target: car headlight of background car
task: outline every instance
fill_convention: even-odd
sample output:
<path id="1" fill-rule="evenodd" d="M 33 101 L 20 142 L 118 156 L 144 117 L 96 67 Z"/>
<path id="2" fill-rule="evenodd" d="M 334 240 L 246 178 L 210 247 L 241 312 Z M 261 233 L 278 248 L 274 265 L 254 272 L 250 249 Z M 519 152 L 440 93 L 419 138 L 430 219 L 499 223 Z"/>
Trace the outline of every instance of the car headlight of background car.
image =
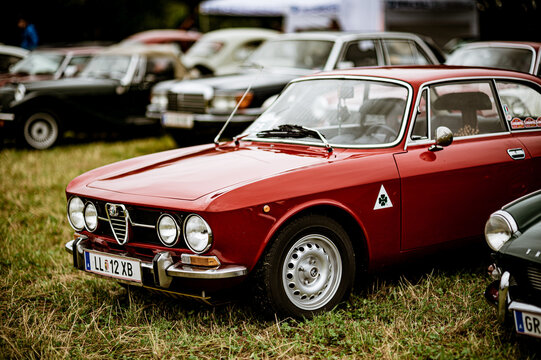
<path id="1" fill-rule="evenodd" d="M 14 98 L 16 101 L 20 101 L 24 98 L 26 91 L 26 87 L 22 84 L 18 84 L 14 94 Z"/>
<path id="2" fill-rule="evenodd" d="M 83 230 L 85 226 L 84 211 L 85 206 L 82 200 L 78 196 L 74 196 L 69 199 L 68 204 L 68 219 L 70 224 L 74 229 L 78 231 Z"/>
<path id="3" fill-rule="evenodd" d="M 212 110 L 220 112 L 230 112 L 234 109 L 238 102 L 240 102 L 239 109 L 247 108 L 250 105 L 253 98 L 253 93 L 248 92 L 243 100 L 244 91 L 239 93 L 216 93 L 212 102 Z"/>
<path id="4" fill-rule="evenodd" d="M 488 244 L 493 250 L 498 251 L 513 235 L 518 229 L 516 222 L 510 214 L 504 211 L 497 211 L 491 215 L 487 222 L 485 226 L 485 237 Z"/>
<path id="5" fill-rule="evenodd" d="M 190 214 L 186 219 L 184 223 L 184 234 L 185 240 L 187 245 L 193 252 L 198 254 L 203 253 L 209 249 L 212 244 L 213 237 L 211 229 L 207 222 L 200 216 L 195 214 Z"/>
<path id="6" fill-rule="evenodd" d="M 167 94 L 165 93 L 152 93 L 151 98 L 151 103 L 160 109 L 166 110 L 164 109 L 166 109 L 168 105 L 168 101 Z"/>

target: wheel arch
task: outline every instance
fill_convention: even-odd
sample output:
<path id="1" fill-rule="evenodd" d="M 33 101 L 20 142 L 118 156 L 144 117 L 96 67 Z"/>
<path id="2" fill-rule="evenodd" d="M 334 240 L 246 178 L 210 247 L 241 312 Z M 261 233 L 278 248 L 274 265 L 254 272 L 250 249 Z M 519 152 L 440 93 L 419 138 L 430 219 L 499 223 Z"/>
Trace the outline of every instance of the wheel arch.
<path id="1" fill-rule="evenodd" d="M 65 121 L 68 111 L 64 103 L 55 97 L 51 96 L 35 96 L 37 97 L 32 97 L 16 105 L 13 109 L 16 115 L 19 119 L 19 123 L 23 124 L 25 120 L 25 117 L 37 111 L 42 110 L 48 110 L 52 112 L 56 115 L 59 125 L 63 130 L 65 126 Z"/>
<path id="2" fill-rule="evenodd" d="M 295 220 L 302 217 L 314 214 L 326 216 L 334 220 L 341 225 L 348 234 L 355 252 L 355 262 L 358 273 L 366 270 L 370 256 L 370 248 L 367 240 L 366 231 L 360 220 L 350 209 L 343 205 L 332 201 L 306 204 L 301 207 L 293 209 L 284 215 L 275 225 L 268 235 L 263 246 L 258 255 L 258 259 L 261 260 L 267 250 L 272 244 L 279 232 L 289 224 Z"/>

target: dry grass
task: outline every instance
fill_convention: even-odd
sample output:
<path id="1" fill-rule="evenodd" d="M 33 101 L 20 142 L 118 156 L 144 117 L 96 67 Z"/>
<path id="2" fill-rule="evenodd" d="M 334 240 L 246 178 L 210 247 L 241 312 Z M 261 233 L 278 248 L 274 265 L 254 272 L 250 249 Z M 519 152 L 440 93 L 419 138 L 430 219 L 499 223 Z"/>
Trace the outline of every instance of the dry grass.
<path id="1" fill-rule="evenodd" d="M 490 280 L 484 275 L 486 255 L 476 253 L 459 263 L 436 261 L 438 267 L 428 264 L 411 270 L 409 266 L 367 280 L 341 308 L 310 320 L 263 319 L 254 308 L 244 302 L 212 307 L 191 302 L 166 299 L 143 292 L 131 292 L 112 282 L 87 275 L 73 269 L 68 254 L 62 249 L 72 233 L 65 216 L 65 187 L 72 178 L 85 171 L 118 160 L 174 147 L 172 141 L 164 137 L 112 143 L 99 143 L 65 146 L 42 152 L 3 149 L 0 155 L 0 358 L 60 359 L 64 358 L 205 359 L 236 358 L 246 359 L 363 358 L 401 359 L 420 358 L 537 358 L 540 342 L 516 337 L 513 332 L 497 324 L 494 310 L 485 303 L 482 292 Z"/>

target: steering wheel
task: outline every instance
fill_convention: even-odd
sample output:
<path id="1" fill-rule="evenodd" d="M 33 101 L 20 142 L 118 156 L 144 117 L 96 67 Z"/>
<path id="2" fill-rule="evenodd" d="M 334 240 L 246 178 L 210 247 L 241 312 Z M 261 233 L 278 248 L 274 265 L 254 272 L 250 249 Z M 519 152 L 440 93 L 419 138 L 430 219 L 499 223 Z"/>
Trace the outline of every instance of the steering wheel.
<path id="1" fill-rule="evenodd" d="M 385 133 L 386 135 L 385 140 L 383 141 L 387 142 L 396 138 L 398 132 L 391 127 L 387 125 L 383 124 L 375 124 L 368 127 L 365 132 L 366 135 L 371 135 L 375 133 Z"/>

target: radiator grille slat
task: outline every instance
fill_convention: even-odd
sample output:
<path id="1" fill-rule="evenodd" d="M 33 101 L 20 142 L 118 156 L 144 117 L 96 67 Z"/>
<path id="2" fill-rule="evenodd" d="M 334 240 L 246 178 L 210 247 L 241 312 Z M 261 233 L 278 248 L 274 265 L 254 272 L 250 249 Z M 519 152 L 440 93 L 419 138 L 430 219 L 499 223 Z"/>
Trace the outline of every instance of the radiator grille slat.
<path id="1" fill-rule="evenodd" d="M 541 291 L 541 270 L 537 268 L 529 266 L 527 270 L 527 273 L 529 281 L 533 287 L 537 290 Z"/>
<path id="2" fill-rule="evenodd" d="M 113 204 L 107 203 L 105 206 L 105 210 L 107 214 L 110 225 L 114 236 L 118 243 L 122 245 L 127 242 L 128 238 L 128 221 L 129 215 L 127 210 L 124 205 L 120 204 Z"/>
<path id="3" fill-rule="evenodd" d="M 168 104 L 167 109 L 173 111 L 193 113 L 205 113 L 206 107 L 206 103 L 203 94 L 194 94 L 172 93 L 168 93 Z"/>

